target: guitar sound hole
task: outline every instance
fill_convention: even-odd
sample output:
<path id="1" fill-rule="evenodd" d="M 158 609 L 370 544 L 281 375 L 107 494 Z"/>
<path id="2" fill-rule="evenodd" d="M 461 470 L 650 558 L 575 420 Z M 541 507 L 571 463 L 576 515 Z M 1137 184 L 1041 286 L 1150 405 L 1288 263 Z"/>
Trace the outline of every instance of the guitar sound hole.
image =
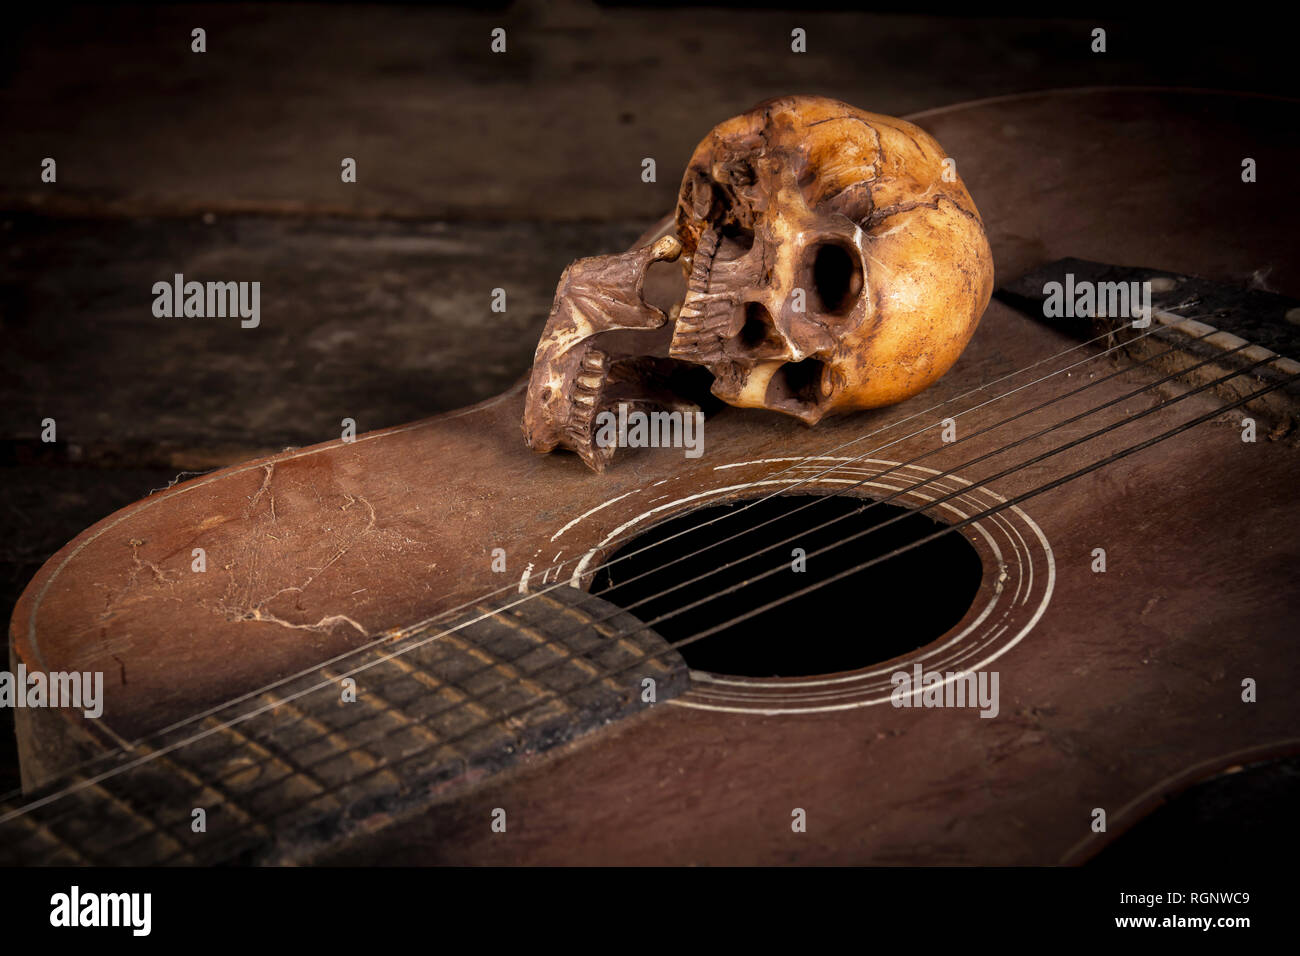
<path id="1" fill-rule="evenodd" d="M 626 609 L 674 644 L 730 621 L 737 616 L 782 598 L 782 603 L 678 649 L 690 667 L 712 673 L 745 677 L 810 676 L 858 669 L 897 657 L 930 643 L 958 623 L 976 597 L 983 569 L 977 550 L 959 532 L 951 532 L 887 560 L 830 582 L 834 576 L 926 537 L 946 527 L 925 514 L 850 496 L 825 497 L 782 495 L 763 500 L 738 515 L 743 502 L 702 508 L 658 524 L 620 549 L 596 573 L 591 593 Z M 818 556 L 814 551 L 871 528 L 878 529 Z M 759 581 L 745 584 L 751 577 L 783 563 L 783 569 Z M 654 619 L 705 598 L 704 603 L 659 622 Z M 796 571 L 796 546 L 807 556 L 804 570 Z M 805 595 L 793 596 L 812 585 L 821 585 Z M 820 531 L 806 530 L 838 518 Z"/>

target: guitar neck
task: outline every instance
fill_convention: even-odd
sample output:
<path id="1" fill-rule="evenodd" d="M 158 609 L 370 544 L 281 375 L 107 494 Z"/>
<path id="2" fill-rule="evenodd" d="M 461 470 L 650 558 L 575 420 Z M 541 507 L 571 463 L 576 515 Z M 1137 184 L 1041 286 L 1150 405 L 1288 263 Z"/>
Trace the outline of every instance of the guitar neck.
<path id="1" fill-rule="evenodd" d="M 686 665 L 664 640 L 627 613 L 574 588 L 562 587 L 499 608 L 476 607 L 454 620 L 429 623 L 243 700 L 237 705 L 125 748 L 0 809 L 0 861 L 5 864 L 116 865 L 259 863 L 299 863 L 349 838 L 375 831 L 513 766 L 525 755 L 549 750 L 680 694 L 688 684 Z"/>

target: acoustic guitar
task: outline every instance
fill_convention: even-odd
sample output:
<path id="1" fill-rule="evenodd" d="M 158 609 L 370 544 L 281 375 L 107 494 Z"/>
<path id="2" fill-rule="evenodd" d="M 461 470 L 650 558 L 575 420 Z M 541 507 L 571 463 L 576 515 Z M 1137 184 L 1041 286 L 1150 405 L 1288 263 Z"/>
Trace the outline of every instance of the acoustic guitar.
<path id="1" fill-rule="evenodd" d="M 456 413 L 271 456 L 176 484 L 101 520 L 55 554 L 26 588 L 11 620 L 12 672 L 103 674 L 102 709 L 18 707 L 24 789 L 0 809 L 0 853 L 9 863 L 1050 864 L 1086 861 L 1168 798 L 1199 780 L 1300 749 L 1297 560 L 1294 313 L 1284 297 L 1300 290 L 1289 167 L 1300 127 L 1294 102 L 1202 92 L 1080 89 L 980 101 L 908 117 L 953 156 L 988 230 L 999 289 L 951 371 L 904 402 L 804 423 L 766 409 L 707 404 L 699 455 L 680 447 L 621 447 L 600 472 L 567 450 L 538 455 L 520 433 L 528 382 Z M 1145 324 L 1092 306 L 1071 317 L 1044 305 L 1050 280 L 1107 275 L 1100 262 L 1157 292 Z M 665 268 L 647 278 L 646 301 L 681 298 L 682 270 Z M 650 247 L 675 229 L 668 217 L 636 245 Z M 1205 290 L 1240 289 L 1222 302 Z"/>

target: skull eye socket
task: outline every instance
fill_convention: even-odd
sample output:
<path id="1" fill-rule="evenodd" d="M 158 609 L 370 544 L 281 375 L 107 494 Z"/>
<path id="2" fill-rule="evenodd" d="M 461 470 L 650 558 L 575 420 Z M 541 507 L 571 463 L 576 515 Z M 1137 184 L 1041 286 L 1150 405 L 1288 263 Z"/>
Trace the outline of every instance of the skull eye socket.
<path id="1" fill-rule="evenodd" d="M 722 164 L 717 168 L 716 173 L 718 179 L 733 186 L 743 187 L 753 185 L 757 179 L 755 171 L 751 163 L 746 158 L 730 160 Z"/>
<path id="2" fill-rule="evenodd" d="M 811 251 L 809 270 L 811 274 L 811 285 L 820 313 L 843 314 L 851 310 L 863 288 L 862 269 L 857 256 L 842 244 L 837 242 L 827 242 L 816 245 Z"/>

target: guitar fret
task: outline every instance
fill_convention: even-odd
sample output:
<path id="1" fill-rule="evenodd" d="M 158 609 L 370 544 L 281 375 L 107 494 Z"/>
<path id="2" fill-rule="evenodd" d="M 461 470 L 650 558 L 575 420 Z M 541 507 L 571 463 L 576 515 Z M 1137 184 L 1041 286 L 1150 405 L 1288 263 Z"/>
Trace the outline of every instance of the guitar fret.
<path id="1" fill-rule="evenodd" d="M 310 772 L 310 768 L 301 765 L 292 755 L 254 737 L 250 723 L 268 715 L 260 715 L 241 724 L 242 729 L 223 724 L 214 717 L 205 718 L 204 725 L 219 728 L 220 733 L 236 740 L 240 751 L 256 753 L 262 760 L 254 761 L 242 756 L 228 762 L 248 761 L 245 765 L 232 768 L 226 776 L 219 777 L 217 781 L 233 787 L 254 812 L 269 812 L 286 799 L 305 799 L 304 807 L 311 807 L 320 802 L 325 810 L 337 810 L 337 803 L 330 798 L 328 785 Z M 269 781 L 262 781 L 263 771 L 269 763 L 282 774 Z M 279 801 L 266 798 L 277 790 L 281 790 Z M 249 788 L 239 793 L 241 786 Z"/>
<path id="2" fill-rule="evenodd" d="M 179 839 L 174 831 L 146 813 L 102 782 L 89 782 L 94 779 L 79 773 L 69 777 L 66 783 L 72 786 L 85 785 L 66 798 L 66 812 L 39 814 L 33 822 L 45 828 L 62 843 L 74 845 L 90 865 L 118 865 L 132 861 L 126 850 L 144 845 L 143 858 L 156 859 L 161 856 L 189 856 L 189 848 Z M 117 786 L 129 784 L 136 775 L 135 769 L 110 779 Z"/>
<path id="3" fill-rule="evenodd" d="M 508 679 L 498 690 L 507 694 L 513 691 L 516 698 L 520 696 L 519 691 L 524 691 L 539 696 L 550 693 L 550 689 L 543 686 L 526 676 L 509 661 L 491 654 L 481 645 L 474 645 L 454 635 L 449 635 L 450 643 L 463 649 L 476 659 L 486 662 L 491 661 L 495 671 Z M 573 713 L 573 707 L 559 698 L 554 697 L 555 706 L 563 713 Z M 496 695 L 498 691 L 494 690 L 482 699 Z M 512 709 L 507 704 L 504 709 Z"/>
<path id="4" fill-rule="evenodd" d="M 78 848 L 58 834 L 51 824 L 78 814 L 79 809 L 69 800 L 55 816 L 41 812 L 20 815 L 6 825 L 5 838 L 0 844 L 0 865 L 10 866 L 19 865 L 25 860 L 34 858 L 51 865 L 90 866 L 97 862 L 85 851 Z M 7 805 L 0 805 L 0 813 L 6 814 L 17 808 Z M 27 847 L 34 842 L 43 844 L 39 850 Z"/>
<path id="5" fill-rule="evenodd" d="M 382 760 L 347 738 L 338 730 L 292 703 L 281 701 L 275 706 L 303 716 L 303 721 L 319 731 L 318 742 L 327 742 L 335 747 L 336 751 L 333 755 L 306 765 L 318 779 L 332 776 L 324 770 L 329 764 L 340 760 L 349 762 L 362 771 L 376 769 L 392 784 L 401 783 L 396 775 L 384 770 Z M 322 668 L 320 672 L 325 678 L 335 679 L 335 675 Z M 369 704 L 372 694 L 366 694 L 362 696 Z M 363 719 L 349 726 L 355 727 L 367 721 Z M 265 699 L 276 700 L 271 694 L 264 694 Z M 333 780 L 327 780 L 332 787 L 339 785 Z M 348 778 L 344 775 L 343 782 Z"/>
<path id="6" fill-rule="evenodd" d="M 154 826 L 165 824 L 165 831 L 183 847 L 165 857 L 167 861 L 199 862 L 197 855 L 203 844 L 233 825 L 235 832 L 259 842 L 270 838 L 270 832 L 249 810 L 242 806 L 228 793 L 171 754 L 158 754 L 154 749 L 133 747 L 130 752 L 148 757 L 154 771 L 164 769 L 194 787 L 193 794 L 177 794 L 175 798 L 169 798 L 167 805 L 179 813 L 178 819 L 170 825 L 161 813 Z M 139 835 L 107 845 L 102 853 L 107 863 L 115 865 L 132 862 L 131 853 L 148 834 Z M 194 809 L 204 810 L 204 828 L 196 832 L 192 826 Z M 239 820 L 230 820 L 224 815 L 226 811 L 232 812 Z"/>
<path id="7" fill-rule="evenodd" d="M 379 685 L 382 690 L 403 676 L 407 676 L 430 690 L 446 693 L 454 697 L 453 707 L 460 706 L 473 710 L 486 718 L 491 716 L 491 712 L 479 702 L 471 698 L 468 694 L 425 670 L 411 663 L 406 655 L 388 657 L 386 663 L 399 670 L 403 673 Z M 482 670 L 484 671 L 492 669 L 490 665 Z"/>

